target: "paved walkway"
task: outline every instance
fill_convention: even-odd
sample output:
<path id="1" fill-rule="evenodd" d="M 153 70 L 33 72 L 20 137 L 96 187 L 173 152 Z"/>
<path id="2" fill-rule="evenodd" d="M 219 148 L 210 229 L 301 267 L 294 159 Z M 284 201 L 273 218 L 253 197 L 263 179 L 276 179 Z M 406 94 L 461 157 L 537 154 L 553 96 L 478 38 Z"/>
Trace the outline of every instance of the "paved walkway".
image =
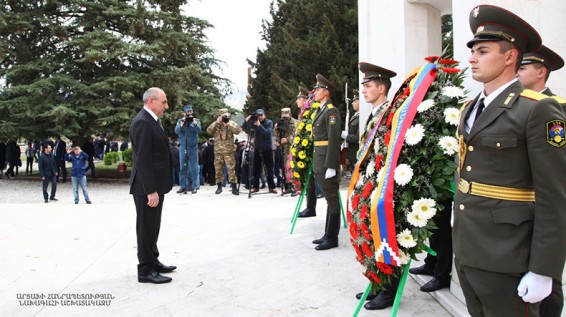
<path id="1" fill-rule="evenodd" d="M 353 296 L 366 288 L 367 281 L 361 274 L 362 268 L 356 261 L 346 230 L 341 231 L 339 248 L 326 251 L 315 251 L 311 240 L 323 235 L 325 200 L 318 199 L 319 217 L 298 220 L 294 235 L 289 235 L 291 216 L 297 199 L 271 194 L 258 195 L 249 200 L 246 195 L 234 196 L 226 190 L 220 195 L 214 195 L 214 187 L 206 185 L 195 195 L 166 194 L 159 244 L 162 263 L 177 265 L 178 269 L 170 275 L 174 282 L 162 285 L 140 284 L 136 279 L 135 208 L 126 183 L 89 182 L 89 191 L 93 204 L 73 204 L 70 182 L 60 184 L 57 195 L 59 202 L 44 203 L 41 194 L 41 185 L 39 181 L 0 180 L 0 268 L 0 316 L 351 316 L 358 302 Z M 398 316 L 451 316 L 430 295 L 419 291 L 417 283 L 409 277 Z M 106 302 L 98 300 L 98 306 L 76 306 L 89 303 L 68 301 L 75 295 L 111 294 L 112 299 Z M 33 294 L 37 297 L 60 298 L 56 306 L 41 306 L 27 299 Z M 360 316 L 390 316 L 391 308 L 383 311 L 361 311 Z"/>

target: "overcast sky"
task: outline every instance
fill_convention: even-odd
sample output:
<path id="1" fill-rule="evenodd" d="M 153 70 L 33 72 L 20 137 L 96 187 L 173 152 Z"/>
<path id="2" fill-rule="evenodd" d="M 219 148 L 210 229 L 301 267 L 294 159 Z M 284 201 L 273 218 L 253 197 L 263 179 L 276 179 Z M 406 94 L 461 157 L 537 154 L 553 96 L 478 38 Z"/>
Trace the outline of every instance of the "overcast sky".
<path id="1" fill-rule="evenodd" d="M 234 84 L 234 90 L 246 91 L 247 81 L 247 71 L 248 65 L 245 58 L 255 61 L 257 48 L 265 49 L 265 44 L 261 39 L 260 33 L 261 31 L 262 19 L 269 19 L 269 7 L 272 0 L 248 0 L 242 1 L 212 0 L 192 0 L 184 11 L 186 15 L 200 18 L 208 21 L 214 28 L 209 29 L 205 32 L 209 40 L 209 46 L 217 50 L 215 57 L 226 64 L 221 65 L 223 69 L 218 75 L 230 79 Z"/>

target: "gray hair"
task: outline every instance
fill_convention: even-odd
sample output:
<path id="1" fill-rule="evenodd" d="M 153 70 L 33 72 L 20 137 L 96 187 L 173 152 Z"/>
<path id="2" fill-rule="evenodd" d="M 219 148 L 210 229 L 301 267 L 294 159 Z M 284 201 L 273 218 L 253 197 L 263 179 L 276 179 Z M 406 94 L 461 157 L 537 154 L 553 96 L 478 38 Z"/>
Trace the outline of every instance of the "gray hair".
<path id="1" fill-rule="evenodd" d="M 146 104 L 147 104 L 150 98 L 156 99 L 159 97 L 159 93 L 162 92 L 163 92 L 163 90 L 157 87 L 152 87 L 145 91 L 143 95 L 143 103 Z"/>

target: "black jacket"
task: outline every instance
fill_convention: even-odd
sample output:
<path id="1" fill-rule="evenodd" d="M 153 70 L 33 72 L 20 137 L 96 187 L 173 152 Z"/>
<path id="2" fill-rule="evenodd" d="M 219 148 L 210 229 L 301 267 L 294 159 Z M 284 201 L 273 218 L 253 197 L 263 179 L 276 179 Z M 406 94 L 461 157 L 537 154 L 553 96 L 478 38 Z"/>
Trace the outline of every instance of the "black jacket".
<path id="1" fill-rule="evenodd" d="M 265 118 L 257 127 L 248 123 L 248 122 L 244 121 L 242 127 L 249 135 L 250 131 L 251 133 L 250 128 L 255 128 L 255 139 L 254 141 L 255 149 L 262 151 L 267 150 L 272 150 L 273 148 L 272 136 L 273 132 L 273 122 L 269 119 Z"/>
<path id="2" fill-rule="evenodd" d="M 47 155 L 46 153 L 42 153 L 39 158 L 38 163 L 39 173 L 41 177 L 50 178 L 56 175 L 57 170 L 57 166 L 55 161 L 55 157 L 51 154 Z"/>

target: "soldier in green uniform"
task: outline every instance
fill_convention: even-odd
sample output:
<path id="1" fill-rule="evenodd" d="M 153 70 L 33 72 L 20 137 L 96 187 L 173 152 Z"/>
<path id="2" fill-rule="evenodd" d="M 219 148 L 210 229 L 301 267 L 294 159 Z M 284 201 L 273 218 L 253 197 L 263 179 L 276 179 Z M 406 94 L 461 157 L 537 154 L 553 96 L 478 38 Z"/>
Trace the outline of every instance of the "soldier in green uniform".
<path id="1" fill-rule="evenodd" d="M 312 132 L 314 145 L 313 156 L 313 172 L 316 179 L 324 190 L 327 203 L 327 212 L 325 232 L 323 237 L 312 242 L 318 245 L 314 248 L 317 250 L 327 250 L 338 246 L 338 235 L 340 228 L 340 208 L 339 197 L 340 169 L 341 121 L 340 114 L 337 108 L 333 106 L 330 96 L 332 91 L 336 91 L 338 88 L 320 74 L 316 74 L 317 84 L 315 87 L 314 99 L 321 103 L 313 120 Z"/>
<path id="2" fill-rule="evenodd" d="M 522 64 L 518 72 L 518 79 L 525 88 L 550 96 L 555 96 L 546 85 L 548 79 L 551 72 L 558 70 L 564 66 L 564 60 L 556 53 L 547 47 L 543 45 L 540 48 L 534 51 L 524 54 Z M 540 303 L 540 317 L 561 317 L 564 304 L 564 300 L 562 287 L 562 283 L 560 279 L 553 279 L 552 293 Z M 562 102 L 563 109 L 566 109 L 566 103 Z"/>
<path id="3" fill-rule="evenodd" d="M 553 278 L 560 279 L 566 258 L 566 214 L 562 211 L 566 203 L 566 184 L 559 170 L 566 165 L 566 139 L 564 135 L 566 116 L 558 101 L 541 94 L 524 92 L 523 85 L 515 78 L 524 52 L 530 52 L 542 46 L 540 36 L 528 23 L 509 11 L 492 5 L 479 5 L 470 12 L 470 26 L 475 37 L 467 43 L 472 52 L 469 59 L 473 79 L 483 84 L 483 91 L 462 109 L 458 130 L 459 144 L 459 182 L 455 199 L 453 237 L 456 269 L 470 316 L 539 316 L 539 302 L 551 293 Z"/>
<path id="4" fill-rule="evenodd" d="M 215 173 L 217 186 L 216 194 L 220 194 L 222 191 L 223 169 L 224 165 L 226 165 L 229 181 L 231 184 L 231 190 L 234 195 L 240 195 L 236 185 L 237 179 L 235 173 L 235 159 L 234 155 L 235 149 L 234 140 L 234 136 L 240 133 L 241 129 L 235 122 L 230 120 L 228 109 L 223 108 L 219 110 L 219 115 L 216 121 L 214 122 L 207 128 L 207 132 L 214 137 L 214 153 L 215 157 L 214 161 Z"/>
<path id="5" fill-rule="evenodd" d="M 352 101 L 352 107 L 355 113 L 349 120 L 348 124 L 342 132 L 341 137 L 347 142 L 348 146 L 346 150 L 346 157 L 348 161 L 348 165 L 351 172 L 353 170 L 357 161 L 356 157 L 359 147 L 359 91 L 356 89 L 353 90 L 354 95 Z"/>
<path id="6" fill-rule="evenodd" d="M 282 108 L 281 111 L 281 118 L 280 122 L 276 124 L 276 128 L 278 132 L 279 143 L 282 148 L 281 170 L 285 170 L 285 184 L 284 193 L 289 195 L 289 193 L 296 197 L 296 192 L 293 188 L 292 184 L 289 180 L 292 175 L 286 175 L 290 173 L 287 167 L 291 159 L 290 156 L 291 140 L 293 140 L 295 135 L 295 131 L 297 124 L 297 120 L 291 117 L 291 108 Z"/>

